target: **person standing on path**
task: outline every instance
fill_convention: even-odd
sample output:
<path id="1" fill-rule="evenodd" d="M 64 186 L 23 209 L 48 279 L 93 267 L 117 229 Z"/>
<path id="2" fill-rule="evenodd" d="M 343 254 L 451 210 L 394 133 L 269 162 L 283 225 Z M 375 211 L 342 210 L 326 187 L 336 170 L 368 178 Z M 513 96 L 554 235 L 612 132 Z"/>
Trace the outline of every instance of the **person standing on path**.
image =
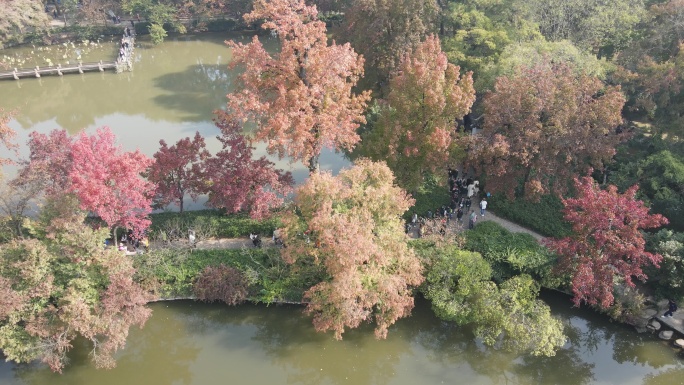
<path id="1" fill-rule="evenodd" d="M 475 226 L 477 219 L 477 213 L 476 215 L 475 211 L 471 211 L 471 213 L 469 219 L 469 229 L 473 229 Z"/>
<path id="2" fill-rule="evenodd" d="M 487 202 L 486 198 L 483 198 L 480 202 L 481 216 L 483 216 L 484 217 L 488 202 Z"/>

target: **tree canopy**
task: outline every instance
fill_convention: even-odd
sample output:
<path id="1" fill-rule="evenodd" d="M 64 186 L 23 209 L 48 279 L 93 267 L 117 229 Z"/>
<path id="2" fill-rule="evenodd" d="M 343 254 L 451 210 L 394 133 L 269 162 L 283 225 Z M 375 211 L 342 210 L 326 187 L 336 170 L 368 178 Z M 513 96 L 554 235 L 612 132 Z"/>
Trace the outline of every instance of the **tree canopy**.
<path id="1" fill-rule="evenodd" d="M 376 160 L 386 161 L 395 174 L 400 185 L 408 189 L 414 190 L 421 184 L 426 173 L 438 172 L 447 168 L 453 160 L 464 156 L 463 143 L 459 143 L 459 136 L 456 131 L 458 120 L 468 113 L 475 99 L 475 92 L 473 85 L 472 73 L 460 74 L 459 67 L 447 62 L 446 55 L 442 52 L 439 39 L 432 34 L 412 52 L 405 55 L 390 80 L 390 92 L 377 121 L 370 132 L 363 137 L 359 152 Z"/>
<path id="2" fill-rule="evenodd" d="M 640 201 L 636 199 L 637 185 L 633 186 L 623 193 L 619 193 L 616 186 L 610 185 L 603 191 L 591 177 L 574 178 L 574 186 L 577 194 L 575 198 L 563 199 L 565 219 L 573 225 L 573 235 L 560 239 L 548 239 L 546 245 L 560 256 L 557 270 L 570 274 L 572 290 L 575 304 L 586 303 L 605 309 L 614 303 L 614 285 L 621 284 L 634 287 L 633 277 L 645 282 L 647 277 L 642 268 L 649 265 L 657 266 L 661 259 L 660 255 L 645 251 L 645 241 L 641 230 L 656 228 L 668 223 L 667 219 L 659 214 L 648 214 L 649 209 Z"/>
<path id="3" fill-rule="evenodd" d="M 109 236 L 106 230 L 94 230 L 83 223 L 84 213 L 79 211 L 77 202 L 67 195 L 58 199 L 49 199 L 39 221 L 32 223 L 35 238 L 13 241 L 0 247 L 0 291 L 2 298 L 0 309 L 0 347 L 7 358 L 19 362 L 28 362 L 37 359 L 49 365 L 52 370 L 61 371 L 67 360 L 66 355 L 77 337 L 82 337 L 92 345 L 90 355 L 97 367 L 110 368 L 115 366 L 114 354 L 124 347 L 130 326 L 143 326 L 152 311 L 145 307 L 148 297 L 133 279 L 134 271 L 131 258 L 114 249 L 104 249 L 101 242 Z M 65 219 L 65 213 L 70 213 L 71 219 Z"/>
<path id="4" fill-rule="evenodd" d="M 336 338 L 341 339 L 346 328 L 356 328 L 363 322 L 376 322 L 375 335 L 379 338 L 385 338 L 389 328 L 397 319 L 408 316 L 414 305 L 412 290 L 423 281 L 421 264 L 408 245 L 408 239 L 404 233 L 401 215 L 409 208 L 413 201 L 404 191 L 395 185 L 392 173 L 384 163 L 374 163 L 364 158 L 356 161 L 353 167 L 342 171 L 335 178 L 329 173 L 313 174 L 296 192 L 294 213 L 285 218 L 283 258 L 288 262 L 321 265 L 325 267 L 326 276 L 306 292 L 307 313 L 312 314 L 315 328 L 320 331 L 333 331 Z"/>
<path id="5" fill-rule="evenodd" d="M 488 345 L 497 346 L 510 351 L 531 353 L 535 355 L 554 356 L 557 349 L 564 345 L 566 338 L 563 333 L 563 324 L 551 316 L 549 307 L 537 298 L 540 285 L 527 275 L 515 276 L 498 286 L 491 279 L 492 269 L 479 253 L 464 251 L 450 246 L 445 248 L 433 250 L 430 261 L 431 265 L 427 274 L 425 294 L 431 300 L 434 311 L 441 318 L 461 325 L 472 324 L 477 335 Z"/>
<path id="6" fill-rule="evenodd" d="M 325 147 L 351 150 L 360 139 L 355 130 L 365 121 L 363 113 L 370 96 L 370 92 L 354 93 L 353 88 L 363 75 L 363 59 L 348 45 L 328 44 L 325 24 L 318 19 L 318 13 L 315 6 L 306 6 L 303 0 L 257 0 L 254 4 L 254 10 L 243 18 L 248 22 L 263 20 L 262 28 L 273 30 L 281 42 L 280 51 L 274 55 L 268 54 L 256 35 L 250 44 L 228 42 L 234 53 L 231 68 L 244 67 L 244 71 L 238 78 L 235 91 L 228 95 L 228 108 L 233 117 L 241 121 L 254 121 L 257 126 L 256 139 L 266 141 L 270 153 L 277 153 L 280 157 L 289 156 L 294 160 L 304 162 L 312 173 L 318 171 L 320 151 Z"/>
<path id="7" fill-rule="evenodd" d="M 595 77 L 576 73 L 569 65 L 544 62 L 529 68 L 522 67 L 512 76 L 502 76 L 497 79 L 494 90 L 486 95 L 484 100 L 485 120 L 481 132 L 474 138 L 469 155 L 472 162 L 487 174 L 487 190 L 513 195 L 517 188 L 522 187 L 523 195 L 531 199 L 550 191 L 563 194 L 571 177 L 591 167 L 602 169 L 605 163 L 611 160 L 624 136 L 617 133 L 617 128 L 622 122 L 621 111 L 624 104 L 624 98 L 618 87 L 607 86 Z"/>

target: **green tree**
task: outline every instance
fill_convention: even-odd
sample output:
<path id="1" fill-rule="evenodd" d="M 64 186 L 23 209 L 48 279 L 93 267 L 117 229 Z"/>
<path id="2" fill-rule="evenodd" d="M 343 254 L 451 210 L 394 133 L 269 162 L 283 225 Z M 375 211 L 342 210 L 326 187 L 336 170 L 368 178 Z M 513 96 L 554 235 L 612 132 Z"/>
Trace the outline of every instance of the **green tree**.
<path id="1" fill-rule="evenodd" d="M 608 2 L 600 0 L 520 0 L 519 5 L 522 12 L 532 21 L 538 24 L 542 34 L 550 41 L 570 40 L 575 44 L 594 53 L 601 55 L 610 55 L 615 51 L 625 47 L 635 36 L 637 32 L 637 25 L 645 15 L 644 0 L 615 0 Z"/>
<path id="2" fill-rule="evenodd" d="M 480 71 L 476 79 L 476 89 L 482 92 L 493 88 L 496 78 L 500 76 L 512 76 L 521 68 L 531 68 L 541 62 L 548 62 L 568 64 L 578 75 L 585 75 L 605 80 L 608 73 L 614 71 L 614 65 L 604 60 L 597 59 L 595 55 L 590 54 L 574 45 L 571 41 L 565 40 L 554 42 L 550 42 L 543 39 L 537 39 L 525 42 L 517 42 L 507 45 L 498 55 L 498 60 L 488 62 Z"/>
<path id="3" fill-rule="evenodd" d="M 640 185 L 637 197 L 649 205 L 652 211 L 663 215 L 670 220 L 670 226 L 678 230 L 684 230 L 684 159 L 668 150 L 663 150 L 641 159 L 637 159 L 632 162 L 619 164 L 617 171 L 610 174 L 610 182 L 618 186 L 621 190 L 625 190 L 635 184 Z"/>
<path id="4" fill-rule="evenodd" d="M 121 6 L 124 11 L 133 14 L 138 14 L 150 23 L 148 27 L 153 43 L 157 44 L 162 42 L 167 35 L 165 25 L 170 25 L 175 32 L 182 33 L 186 33 L 186 28 L 179 20 L 177 16 L 178 9 L 173 5 L 164 3 L 159 0 L 123 0 Z"/>
<path id="5" fill-rule="evenodd" d="M 678 232 L 674 232 L 671 230 L 663 229 L 655 233 L 647 236 L 647 248 L 652 251 L 661 255 L 662 259 L 657 269 L 648 269 L 648 274 L 652 279 L 652 283 L 658 290 L 660 295 L 672 298 L 684 298 L 684 233 Z"/>
<path id="6" fill-rule="evenodd" d="M 498 346 L 509 351 L 529 353 L 533 355 L 552 356 L 565 342 L 562 323 L 551 316 L 549 307 L 537 298 L 540 286 L 527 275 L 513 277 L 498 286 L 491 280 L 491 268 L 479 253 L 463 251 L 451 246 L 431 250 L 426 253 L 429 259 L 429 269 L 426 275 L 425 296 L 431 300 L 434 311 L 441 318 L 461 325 L 472 324 L 476 333 L 488 346 Z"/>

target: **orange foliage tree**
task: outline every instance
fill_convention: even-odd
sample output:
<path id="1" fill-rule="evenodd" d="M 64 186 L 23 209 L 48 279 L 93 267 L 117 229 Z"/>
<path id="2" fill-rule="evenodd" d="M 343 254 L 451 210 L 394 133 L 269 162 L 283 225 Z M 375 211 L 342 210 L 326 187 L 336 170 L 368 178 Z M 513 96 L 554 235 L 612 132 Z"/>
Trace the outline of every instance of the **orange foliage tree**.
<path id="1" fill-rule="evenodd" d="M 622 122 L 621 111 L 625 101 L 619 87 L 607 86 L 597 78 L 577 73 L 565 64 L 542 63 L 532 68 L 521 68 L 514 76 L 498 78 L 493 92 L 487 94 L 484 100 L 485 120 L 482 132 L 476 136 L 469 153 L 474 163 L 485 170 L 487 177 L 487 189 L 493 192 L 504 192 L 512 196 L 516 188 L 522 184 L 525 197 L 533 198 L 553 190 L 558 193 L 566 191 L 569 180 L 576 174 L 585 172 L 589 167 L 603 168 L 604 163 L 612 159 L 616 145 L 625 137 L 616 133 L 617 126 Z"/>
<path id="2" fill-rule="evenodd" d="M 416 188 L 421 184 L 425 173 L 446 169 L 451 159 L 459 154 L 456 127 L 456 120 L 468 113 L 475 99 L 475 93 L 471 71 L 461 76 L 459 67 L 449 63 L 445 54 L 441 49 L 439 38 L 432 34 L 412 52 L 404 56 L 397 70 L 390 80 L 390 91 L 386 104 L 376 124 L 364 138 L 360 146 L 362 154 L 376 160 L 385 160 L 393 171 L 402 187 L 410 189 Z"/>
<path id="3" fill-rule="evenodd" d="M 323 265 L 328 276 L 305 292 L 307 312 L 314 315 L 314 327 L 320 331 L 332 330 L 339 340 L 345 329 L 358 327 L 364 321 L 376 321 L 375 335 L 379 338 L 385 338 L 389 327 L 398 319 L 409 315 L 414 303 L 412 289 L 423 281 L 422 268 L 419 260 L 408 246 L 400 216 L 415 202 L 403 190 L 395 185 L 391 170 L 384 164 L 361 159 L 350 169 L 344 170 L 334 178 L 330 173 L 314 174 L 298 189 L 295 201 L 296 211 L 284 219 L 286 225 L 283 236 L 286 246 L 281 252 L 286 262 Z"/>
<path id="4" fill-rule="evenodd" d="M 325 23 L 319 20 L 315 6 L 306 6 L 302 0 L 257 0 L 254 4 L 254 10 L 243 18 L 248 22 L 264 20 L 262 27 L 272 30 L 280 39 L 281 47 L 279 53 L 273 56 L 267 52 L 256 36 L 250 44 L 227 42 L 233 50 L 232 68 L 240 66 L 246 69 L 238 78 L 235 92 L 228 95 L 228 108 L 235 118 L 244 121 L 251 120 L 257 124 L 256 139 L 267 141 L 269 153 L 277 153 L 280 157 L 289 156 L 294 160 L 304 162 L 312 173 L 318 171 L 320 151 L 325 147 L 337 149 L 351 149 L 360 139 L 356 131 L 360 123 L 366 122 L 363 113 L 370 96 L 369 91 L 355 95 L 352 90 L 363 73 L 363 59 L 356 54 L 349 44 L 342 45 L 328 44 Z"/>

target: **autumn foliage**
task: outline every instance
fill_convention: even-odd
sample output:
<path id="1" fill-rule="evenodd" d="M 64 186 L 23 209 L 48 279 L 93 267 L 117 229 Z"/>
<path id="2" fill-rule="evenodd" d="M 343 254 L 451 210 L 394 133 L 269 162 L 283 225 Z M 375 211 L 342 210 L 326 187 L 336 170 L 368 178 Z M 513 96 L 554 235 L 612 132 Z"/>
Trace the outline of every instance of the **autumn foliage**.
<path id="1" fill-rule="evenodd" d="M 242 303 L 247 299 L 248 291 L 248 282 L 244 275 L 238 270 L 232 267 L 223 265 L 217 266 L 208 266 L 200 273 L 193 285 L 193 291 L 197 299 L 202 301 L 211 302 L 219 300 L 230 305 L 236 305 Z"/>
<path id="2" fill-rule="evenodd" d="M 14 142 L 14 138 L 16 134 L 9 126 L 9 122 L 13 116 L 13 112 L 7 112 L 0 108 L 0 148 L 4 147 L 5 149 L 10 150 L 15 150 L 17 146 Z M 9 163 L 11 160 L 3 155 L 0 158 L 0 167 L 5 164 Z M 2 175 L 0 172 L 0 178 Z M 5 151 L 2 152 L 5 154 Z"/>
<path id="3" fill-rule="evenodd" d="M 222 144 L 222 148 L 216 155 L 205 160 L 203 169 L 204 185 L 204 192 L 208 194 L 208 204 L 213 207 L 222 208 L 231 213 L 242 211 L 248 212 L 252 218 L 260 219 L 269 215 L 272 208 L 279 207 L 283 202 L 284 196 L 291 192 L 294 181 L 290 172 L 275 169 L 274 164 L 263 157 L 253 160 L 252 155 L 253 148 L 251 144 L 243 134 L 241 126 L 223 111 L 217 113 L 215 123 L 221 131 L 221 135 L 217 137 Z"/>
<path id="4" fill-rule="evenodd" d="M 150 167 L 147 174 L 148 180 L 156 185 L 156 198 L 161 205 L 167 205 L 172 202 L 178 205 L 180 213 L 184 212 L 184 198 L 187 193 L 195 202 L 203 190 L 203 163 L 210 155 L 206 148 L 204 138 L 197 132 L 192 140 L 188 137 L 182 139 L 170 147 L 166 144 L 165 140 L 160 140 L 160 148 L 153 156 L 155 161 Z"/>
<path id="5" fill-rule="evenodd" d="M 456 132 L 456 121 L 469 112 L 475 100 L 472 73 L 467 73 L 461 76 L 459 67 L 448 63 L 446 55 L 442 52 L 439 38 L 431 35 L 412 52 L 405 55 L 390 80 L 390 92 L 384 108 L 377 123 L 361 143 L 361 152 L 365 155 L 377 160 L 385 160 L 393 171 L 399 182 L 404 188 L 416 188 L 422 181 L 425 173 L 433 173 L 447 168 L 450 160 L 459 155 L 463 155 L 463 151 L 458 151 L 458 136 Z"/>
<path id="6" fill-rule="evenodd" d="M 92 344 L 90 355 L 97 367 L 108 368 L 115 366 L 114 353 L 124 347 L 130 326 L 142 326 L 152 313 L 145 307 L 147 296 L 133 278 L 135 272 L 130 257 L 113 249 L 103 249 L 101 240 L 107 237 L 106 231 L 94 231 L 83 224 L 83 215 L 76 221 L 65 221 L 56 227 L 49 213 L 55 213 L 62 209 L 54 206 L 66 206 L 72 212 L 77 212 L 77 203 L 69 204 L 69 198 L 64 198 L 45 207 L 42 223 L 35 224 L 39 234 L 48 234 L 46 224 L 50 224 L 50 236 L 14 241 L 0 247 L 0 347 L 7 358 L 19 362 L 28 362 L 38 359 L 47 364 L 55 371 L 61 371 L 67 359 L 65 354 L 72 348 L 74 339 L 80 336 Z"/>
<path id="7" fill-rule="evenodd" d="M 498 77 L 494 91 L 488 94 L 484 99 L 485 119 L 483 129 L 475 138 L 469 154 L 474 163 L 482 168 L 487 174 L 487 189 L 492 192 L 504 192 L 512 196 L 516 188 L 522 184 L 526 198 L 535 198 L 552 190 L 557 193 L 564 193 L 572 176 L 584 172 L 591 166 L 601 170 L 604 164 L 612 159 L 616 146 L 624 137 L 616 133 L 616 128 L 622 122 L 621 111 L 625 101 L 619 87 L 606 86 L 599 79 L 574 72 L 572 68 L 563 64 L 541 63 L 531 68 L 523 68 L 511 77 Z"/>
<path id="8" fill-rule="evenodd" d="M 82 133 L 75 139 L 68 136 L 65 130 L 56 130 L 46 135 L 33 132 L 29 142 L 30 156 L 21 169 L 17 183 L 40 180 L 47 196 L 58 197 L 69 193 L 77 197 L 81 209 L 94 213 L 105 221 L 109 227 L 124 227 L 139 233 L 149 226 L 150 222 L 147 217 L 151 210 L 151 200 L 154 188 L 151 183 L 143 179 L 141 175 L 152 162 L 147 157 L 138 151 L 132 152 L 123 152 L 116 145 L 116 137 L 107 127 L 100 129 L 92 136 Z"/>
<path id="9" fill-rule="evenodd" d="M 623 193 L 618 192 L 617 187 L 610 185 L 603 191 L 591 177 L 574 178 L 574 183 L 577 194 L 576 198 L 563 199 L 565 219 L 573 225 L 573 235 L 562 239 L 548 239 L 546 245 L 560 256 L 558 267 L 559 272 L 570 274 L 575 304 L 586 303 L 605 309 L 614 303 L 613 288 L 616 283 L 634 287 L 633 277 L 645 282 L 647 277 L 641 268 L 648 265 L 658 265 L 662 256 L 645 251 L 645 243 L 642 230 L 655 228 L 668 223 L 667 219 L 659 214 L 651 215 L 642 201 L 636 199 L 637 186 L 633 186 Z"/>
<path id="10" fill-rule="evenodd" d="M 357 95 L 351 91 L 363 73 L 363 59 L 356 54 L 349 44 L 342 45 L 328 44 L 325 23 L 319 20 L 315 6 L 306 6 L 303 0 L 256 0 L 254 4 L 254 10 L 244 16 L 245 22 L 264 20 L 262 27 L 274 31 L 281 43 L 280 53 L 274 55 L 268 54 L 256 36 L 250 44 L 227 42 L 233 51 L 233 60 L 229 66 L 245 68 L 236 83 L 236 91 L 228 95 L 228 109 L 239 120 L 251 120 L 257 124 L 256 138 L 267 142 L 269 152 L 304 162 L 312 173 L 318 169 L 318 158 L 322 148 L 351 149 L 360 139 L 356 132 L 360 122 L 366 122 L 363 113 L 370 96 L 368 91 Z"/>
<path id="11" fill-rule="evenodd" d="M 320 331 L 333 330 L 336 338 L 340 339 L 345 329 L 358 327 L 361 323 L 374 321 L 376 325 L 375 333 L 378 338 L 386 337 L 388 329 L 397 319 L 408 316 L 414 304 L 412 289 L 423 281 L 421 264 L 408 245 L 400 216 L 413 204 L 413 200 L 395 184 L 391 170 L 384 164 L 361 159 L 350 169 L 341 171 L 335 178 L 330 173 L 314 174 L 298 189 L 295 201 L 296 211 L 284 219 L 286 223 L 283 236 L 286 246 L 281 252 L 287 262 L 324 265 L 328 277 L 305 292 L 305 299 L 308 303 L 306 311 L 314 316 L 314 327 Z"/>

